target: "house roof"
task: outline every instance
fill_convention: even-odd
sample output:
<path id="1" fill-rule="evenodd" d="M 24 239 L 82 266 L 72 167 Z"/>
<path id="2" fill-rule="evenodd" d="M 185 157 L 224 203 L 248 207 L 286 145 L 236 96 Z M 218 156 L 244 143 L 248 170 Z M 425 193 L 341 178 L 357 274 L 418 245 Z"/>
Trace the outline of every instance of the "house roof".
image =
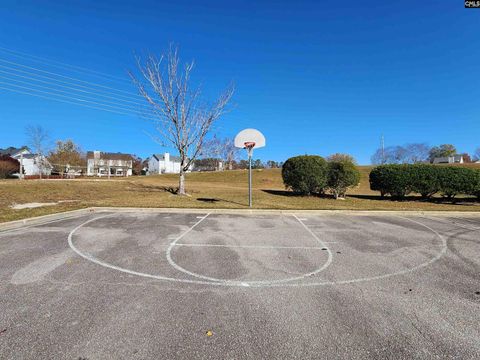
<path id="1" fill-rule="evenodd" d="M 464 155 L 462 154 L 455 154 L 457 155 L 453 155 L 444 157 L 437 157 L 433 159 L 436 160 L 443 160 L 448 161 L 450 159 L 460 159 L 464 157 Z"/>
<path id="2" fill-rule="evenodd" d="M 36 154 L 28 153 L 29 154 L 24 154 L 23 157 L 25 159 L 34 159 L 38 156 Z"/>
<path id="3" fill-rule="evenodd" d="M 20 148 L 10 147 L 4 149 L 0 149 L 0 155 L 13 155 L 25 149 L 29 150 L 27 146 L 24 146 Z"/>
<path id="4" fill-rule="evenodd" d="M 133 159 L 132 155 L 128 154 L 120 153 L 112 153 L 100 152 L 100 159 L 107 160 L 133 160 Z M 87 159 L 93 159 L 94 157 L 94 152 L 92 151 L 88 151 L 87 154 Z"/>
<path id="5" fill-rule="evenodd" d="M 153 156 L 158 160 L 160 161 L 164 161 L 165 159 L 165 154 L 154 154 Z M 180 162 L 181 160 L 182 159 L 178 156 L 174 156 L 170 155 L 170 161 L 175 162 Z"/>

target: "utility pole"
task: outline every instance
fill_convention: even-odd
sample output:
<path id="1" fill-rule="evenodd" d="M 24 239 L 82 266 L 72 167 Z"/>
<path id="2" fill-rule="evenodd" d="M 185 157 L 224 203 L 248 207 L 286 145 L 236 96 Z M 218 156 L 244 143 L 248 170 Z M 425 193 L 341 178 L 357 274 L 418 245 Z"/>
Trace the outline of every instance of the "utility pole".
<path id="1" fill-rule="evenodd" d="M 382 164 L 385 164 L 385 151 L 384 140 L 384 136 L 382 133 L 381 138 L 381 143 L 382 159 Z"/>

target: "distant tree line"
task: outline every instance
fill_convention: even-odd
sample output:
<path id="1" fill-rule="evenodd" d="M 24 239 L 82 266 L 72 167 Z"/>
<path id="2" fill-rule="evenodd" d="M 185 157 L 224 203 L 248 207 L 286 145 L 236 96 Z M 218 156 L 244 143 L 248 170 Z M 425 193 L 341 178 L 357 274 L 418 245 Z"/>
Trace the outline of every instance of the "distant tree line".
<path id="1" fill-rule="evenodd" d="M 224 159 L 219 157 L 203 157 L 195 161 L 193 171 L 206 171 L 229 170 L 241 170 L 248 169 L 249 165 L 248 160 L 243 159 L 239 160 L 231 160 L 226 164 Z M 284 162 L 279 162 L 271 160 L 264 162 L 260 159 L 252 160 L 252 169 L 267 169 L 281 168 Z M 220 164 L 223 164 L 223 168 L 220 167 Z"/>
<path id="2" fill-rule="evenodd" d="M 459 154 L 455 146 L 451 144 L 443 144 L 431 147 L 425 143 L 409 143 L 411 144 L 390 146 L 377 149 L 371 158 L 371 162 L 376 165 L 387 164 L 406 164 L 429 163 L 433 163 L 435 158 L 446 157 L 457 155 L 462 155 L 465 163 L 472 162 L 471 157 L 466 153 Z M 474 155 L 473 161 L 477 161 L 480 160 L 480 148 L 477 148 Z"/>

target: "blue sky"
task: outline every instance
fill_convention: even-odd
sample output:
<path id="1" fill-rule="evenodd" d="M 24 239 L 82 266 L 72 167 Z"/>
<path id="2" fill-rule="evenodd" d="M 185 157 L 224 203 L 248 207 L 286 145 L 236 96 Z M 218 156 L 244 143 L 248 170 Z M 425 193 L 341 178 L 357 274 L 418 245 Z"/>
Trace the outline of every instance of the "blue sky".
<path id="1" fill-rule="evenodd" d="M 266 135 L 267 147 L 256 152 L 255 158 L 279 160 L 304 153 L 326 155 L 336 152 L 350 153 L 362 164 L 369 163 L 371 154 L 378 148 L 382 132 L 387 146 L 412 142 L 453 143 L 460 151 L 473 152 L 480 142 L 480 10 L 465 9 L 461 0 L 403 1 L 168 1 L 103 2 L 93 1 L 16 1 L 4 0 L 0 9 L 0 47 L 112 75 L 115 81 L 71 68 L 52 67 L 50 63 L 26 56 L 18 57 L 0 50 L 0 66 L 0 85 L 11 89 L 7 73 L 20 65 L 39 68 L 132 93 L 136 91 L 127 80 L 127 70 L 135 67 L 133 54 L 162 53 L 172 41 L 179 44 L 183 60 L 194 59 L 196 64 L 194 82 L 201 83 L 206 98 L 211 100 L 232 80 L 236 85 L 233 110 L 219 121 L 217 130 L 221 136 L 233 136 L 244 127 L 256 127 Z M 0 88 L 0 147 L 19 146 L 26 142 L 24 128 L 29 124 L 39 124 L 48 130 L 53 140 L 71 138 L 84 149 L 134 153 L 143 157 L 164 150 L 149 138 L 153 126 L 133 116 L 116 114 L 11 92 Z"/>

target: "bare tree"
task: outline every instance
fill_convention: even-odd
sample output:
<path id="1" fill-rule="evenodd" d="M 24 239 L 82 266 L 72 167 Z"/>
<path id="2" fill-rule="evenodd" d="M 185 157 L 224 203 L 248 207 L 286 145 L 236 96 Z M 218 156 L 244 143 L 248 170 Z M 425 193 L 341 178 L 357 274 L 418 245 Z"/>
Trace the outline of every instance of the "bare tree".
<path id="1" fill-rule="evenodd" d="M 394 164 L 403 163 L 404 161 L 406 151 L 404 147 L 400 146 L 390 146 L 383 149 L 377 149 L 371 159 L 372 163 L 377 165 L 378 164 Z"/>
<path id="2" fill-rule="evenodd" d="M 233 138 L 219 138 L 215 136 L 211 140 L 206 141 L 202 155 L 213 158 L 217 158 L 221 159 L 224 163 L 228 165 L 228 169 L 231 170 L 233 169 L 233 164 L 238 155 L 239 149 L 235 147 Z"/>
<path id="3" fill-rule="evenodd" d="M 404 162 L 412 164 L 419 163 L 427 162 L 429 158 L 429 155 L 431 148 L 428 144 L 424 143 L 412 143 L 405 145 L 405 157 Z"/>
<path id="4" fill-rule="evenodd" d="M 355 165 L 357 164 L 357 163 L 353 156 L 352 156 L 348 154 L 339 153 L 335 153 L 335 154 L 330 155 L 327 157 L 327 161 L 332 162 L 338 162 L 351 163 Z"/>
<path id="5" fill-rule="evenodd" d="M 49 138 L 48 132 L 44 128 L 39 125 L 28 125 L 25 130 L 30 148 L 33 150 L 39 171 L 40 180 L 45 171 L 46 161 L 45 157 L 47 149 Z"/>
<path id="6" fill-rule="evenodd" d="M 238 156 L 239 149 L 234 145 L 234 140 L 231 138 L 225 138 L 222 143 L 222 157 L 228 166 L 228 169 L 231 170 L 233 169 L 233 164 L 236 159 Z"/>
<path id="7" fill-rule="evenodd" d="M 478 147 L 475 151 L 473 157 L 473 161 L 480 161 L 480 147 Z"/>
<path id="8" fill-rule="evenodd" d="M 199 88 L 191 89 L 189 82 L 194 63 L 186 63 L 182 70 L 177 47 L 170 46 L 168 53 L 158 58 L 151 55 L 143 62 L 137 57 L 137 66 L 141 75 L 138 79 L 131 71 L 130 75 L 139 92 L 145 99 L 151 107 L 158 136 L 154 139 L 162 146 L 169 144 L 178 151 L 181 164 L 180 169 L 178 194 L 185 195 L 185 173 L 190 167 L 194 160 L 200 155 L 207 135 L 211 130 L 213 125 L 223 113 L 233 94 L 233 86 L 228 87 L 213 104 L 208 105 L 201 101 Z"/>
<path id="9" fill-rule="evenodd" d="M 377 149 L 377 150 L 372 157 L 371 160 L 373 164 L 408 164 L 419 163 L 428 161 L 429 156 L 430 152 L 430 148 L 427 144 L 421 143 L 411 143 L 404 146 L 390 146 L 383 149 Z"/>

